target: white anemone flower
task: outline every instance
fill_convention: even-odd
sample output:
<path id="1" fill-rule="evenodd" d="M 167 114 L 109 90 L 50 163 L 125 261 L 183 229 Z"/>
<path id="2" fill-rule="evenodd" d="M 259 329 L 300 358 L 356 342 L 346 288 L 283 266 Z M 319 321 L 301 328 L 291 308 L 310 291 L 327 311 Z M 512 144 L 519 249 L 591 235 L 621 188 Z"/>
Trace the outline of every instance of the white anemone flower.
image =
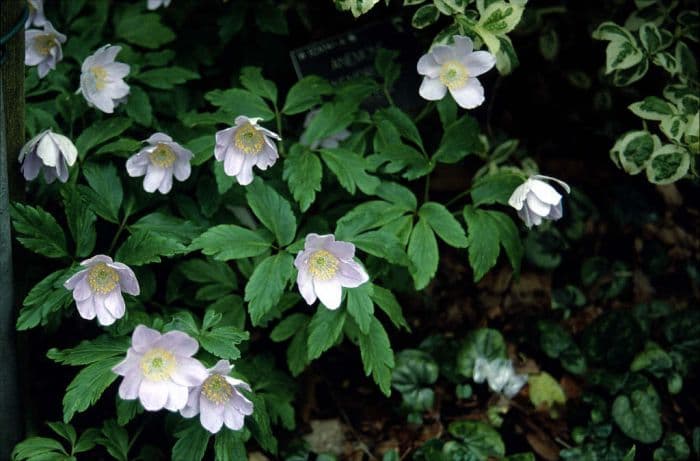
<path id="1" fill-rule="evenodd" d="M 264 171 L 275 163 L 279 157 L 276 144 L 271 139 L 282 140 L 279 135 L 258 125 L 260 118 L 251 118 L 244 116 L 238 116 L 235 120 L 235 126 L 216 132 L 215 158 L 219 161 L 223 161 L 224 170 L 227 175 L 235 177 L 238 183 L 245 186 L 253 182 L 253 165 Z"/>
<path id="2" fill-rule="evenodd" d="M 517 394 L 527 382 L 527 375 L 522 375 L 516 374 L 511 361 L 507 359 L 497 359 L 490 361 L 482 357 L 477 357 L 474 364 L 473 379 L 476 383 L 481 383 L 487 381 L 490 389 L 494 392 L 503 393 L 506 397 L 511 398 Z"/>
<path id="3" fill-rule="evenodd" d="M 171 137 L 163 133 L 156 133 L 144 141 L 150 144 L 128 159 L 126 163 L 127 173 L 132 177 L 144 176 L 143 186 L 145 191 L 151 193 L 156 190 L 165 195 L 172 189 L 173 177 L 182 182 L 189 178 L 191 171 L 190 161 L 193 156 L 192 152 L 173 141 Z"/>
<path id="4" fill-rule="evenodd" d="M 29 9 L 29 15 L 25 23 L 25 29 L 29 28 L 33 25 L 37 27 L 43 27 L 47 20 L 44 14 L 43 0 L 27 0 L 27 5 Z"/>
<path id="5" fill-rule="evenodd" d="M 529 178 L 522 184 L 515 189 L 508 201 L 509 205 L 518 211 L 518 215 L 525 223 L 528 228 L 539 225 L 545 220 L 557 220 L 561 218 L 563 213 L 562 204 L 562 195 L 558 192 L 549 184 L 542 180 L 551 180 L 561 185 L 567 193 L 570 193 L 570 189 L 567 183 L 552 177 L 540 175 L 534 175 Z"/>
<path id="6" fill-rule="evenodd" d="M 215 366 L 208 370 L 209 375 L 202 384 L 190 389 L 187 405 L 180 412 L 182 416 L 190 418 L 198 414 L 200 415 L 200 422 L 205 429 L 214 434 L 220 431 L 223 425 L 232 430 L 240 430 L 244 424 L 244 416 L 253 414 L 253 403 L 240 392 L 239 387 L 251 391 L 250 387 L 246 382 L 229 376 L 233 366 L 226 360 L 219 360 Z"/>
<path id="7" fill-rule="evenodd" d="M 89 105 L 94 106 L 106 113 L 113 113 L 115 105 L 124 101 L 130 90 L 128 85 L 122 79 L 127 76 L 130 70 L 130 65 L 115 61 L 116 56 L 121 50 L 120 46 L 105 45 L 83 61 L 81 70 L 80 85 L 78 92 L 82 93 Z"/>
<path id="8" fill-rule="evenodd" d="M 88 321 L 97 317 L 99 324 L 106 326 L 113 324 L 116 320 L 122 318 L 125 313 L 125 303 L 122 295 L 122 291 L 137 297 L 141 291 L 133 270 L 123 263 L 116 262 L 106 255 L 97 255 L 80 263 L 85 269 L 80 271 L 68 279 L 64 284 L 65 288 L 71 290 L 80 316 Z"/>
<path id="9" fill-rule="evenodd" d="M 25 65 L 32 66 L 37 66 L 38 76 L 42 78 L 47 75 L 49 71 L 55 69 L 57 63 L 63 59 L 61 44 L 66 42 L 66 36 L 56 31 L 50 22 L 46 21 L 43 26 L 43 30 L 30 29 L 25 31 Z"/>
<path id="10" fill-rule="evenodd" d="M 47 183 L 52 183 L 57 177 L 61 183 L 67 182 L 69 175 L 68 167 L 74 164 L 78 155 L 76 148 L 68 137 L 54 133 L 49 129 L 40 133 L 24 145 L 20 152 L 19 158 L 22 173 L 27 180 L 34 180 L 42 169 Z"/>
<path id="11" fill-rule="evenodd" d="M 370 279 L 362 265 L 354 261 L 355 247 L 352 243 L 336 241 L 333 235 L 320 235 L 312 233 L 306 236 L 304 250 L 299 252 L 294 263 L 298 270 L 297 283 L 300 292 L 307 304 L 312 305 L 318 297 L 327 308 L 332 310 L 336 309 L 341 305 L 342 287 L 354 288 L 366 283 Z"/>
<path id="12" fill-rule="evenodd" d="M 351 132 L 345 128 L 332 134 L 325 138 L 314 142 L 309 147 L 316 150 L 319 146 L 323 148 L 337 148 L 340 142 L 351 136 Z M 304 128 L 307 128 L 311 122 L 319 113 L 320 109 L 315 109 L 307 113 L 304 123 Z"/>
<path id="13" fill-rule="evenodd" d="M 417 64 L 417 72 L 424 77 L 418 93 L 425 99 L 433 101 L 442 99 L 448 90 L 459 106 L 466 109 L 472 109 L 482 104 L 485 100 L 483 87 L 476 77 L 490 70 L 497 63 L 494 55 L 487 51 L 473 51 L 473 42 L 468 36 L 454 36 L 454 45 L 436 45 L 426 54 L 421 57 Z"/>
<path id="14" fill-rule="evenodd" d="M 171 2 L 171 0 L 148 0 L 147 3 L 147 9 L 149 10 L 153 10 L 157 9 L 162 6 L 164 7 L 164 8 L 169 6 Z"/>
<path id="15" fill-rule="evenodd" d="M 190 388 L 201 384 L 208 376 L 206 368 L 196 359 L 192 357 L 199 348 L 197 341 L 182 331 L 171 331 L 161 335 L 159 332 L 140 324 L 134 330 L 130 347 L 124 360 L 112 368 L 113 372 L 124 377 L 119 387 L 118 394 L 124 400 L 138 400 L 147 411 L 155 411 L 165 408 L 171 411 L 178 411 L 184 408 L 188 400 Z"/>

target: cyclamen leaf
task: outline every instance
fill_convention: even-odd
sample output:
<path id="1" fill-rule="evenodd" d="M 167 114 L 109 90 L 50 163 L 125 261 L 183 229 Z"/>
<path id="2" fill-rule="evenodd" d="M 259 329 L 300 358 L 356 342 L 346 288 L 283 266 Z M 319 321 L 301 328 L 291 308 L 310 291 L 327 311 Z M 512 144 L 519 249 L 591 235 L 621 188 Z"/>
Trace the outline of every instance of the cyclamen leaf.
<path id="1" fill-rule="evenodd" d="M 249 303 L 248 308 L 252 324 L 255 326 L 259 325 L 264 316 L 268 313 L 276 306 L 283 294 L 287 284 L 294 274 L 293 257 L 287 253 L 281 253 L 268 257 L 257 265 L 246 286 L 245 291 L 245 301 Z"/>
<path id="2" fill-rule="evenodd" d="M 29 250 L 50 258 L 59 258 L 68 256 L 64 232 L 54 218 L 54 217 L 39 207 L 33 207 L 15 202 L 11 207 L 12 224 L 15 230 L 19 235 L 16 237 L 19 242 Z"/>
<path id="3" fill-rule="evenodd" d="M 284 160 L 283 178 L 287 183 L 290 191 L 299 205 L 302 212 L 306 211 L 316 199 L 316 192 L 321 191 L 322 169 L 321 162 L 316 154 L 299 144 L 295 144 L 290 150 L 288 157 Z"/>
<path id="4" fill-rule="evenodd" d="M 268 251 L 272 244 L 271 239 L 259 232 L 253 231 L 236 225 L 222 224 L 211 228 L 195 239 L 188 248 L 189 251 L 201 249 L 204 254 L 212 257 L 217 260 L 222 261 L 258 256 Z"/>
<path id="5" fill-rule="evenodd" d="M 382 392 L 387 396 L 391 396 L 391 373 L 394 366 L 394 354 L 387 334 L 384 328 L 377 318 L 373 317 L 370 323 L 370 328 L 368 334 L 359 334 L 359 343 L 361 355 L 365 373 L 368 377 L 371 374 L 374 380 L 379 386 Z"/>
<path id="6" fill-rule="evenodd" d="M 408 249 L 408 256 L 413 264 L 411 274 L 413 277 L 416 290 L 420 290 L 426 287 L 434 276 L 437 270 L 439 259 L 438 245 L 434 233 L 425 219 L 419 219 L 417 223 L 414 227 L 409 240 Z"/>
<path id="7" fill-rule="evenodd" d="M 186 250 L 185 246 L 176 240 L 148 231 L 136 231 L 120 246 L 115 255 L 116 260 L 130 266 L 138 266 L 150 263 L 156 263 L 161 261 L 161 256 L 173 256 L 185 252 Z"/>
<path id="8" fill-rule="evenodd" d="M 463 229 L 461 225 L 445 207 L 444 205 L 434 202 L 427 202 L 420 207 L 419 214 L 420 219 L 425 219 L 435 233 L 444 241 L 451 246 L 458 248 L 466 248 L 467 244 L 467 240 Z"/>
<path id="9" fill-rule="evenodd" d="M 290 205 L 278 192 L 258 178 L 247 187 L 246 197 L 249 205 L 256 216 L 275 236 L 278 243 L 283 246 L 290 244 L 293 240 L 296 233 L 297 222 Z"/>
<path id="10" fill-rule="evenodd" d="M 330 310 L 324 307 L 319 307 L 309 323 L 308 328 L 307 357 L 309 361 L 314 360 L 322 355 L 322 353 L 331 348 L 339 338 L 342 332 L 346 317 L 345 311 L 341 309 Z"/>

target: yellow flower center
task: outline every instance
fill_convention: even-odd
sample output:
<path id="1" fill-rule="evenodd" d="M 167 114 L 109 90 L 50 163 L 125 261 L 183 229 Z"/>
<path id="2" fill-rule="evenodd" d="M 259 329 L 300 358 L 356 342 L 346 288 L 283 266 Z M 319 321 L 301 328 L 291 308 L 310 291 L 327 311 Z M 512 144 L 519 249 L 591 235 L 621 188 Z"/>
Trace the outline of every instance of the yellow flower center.
<path id="1" fill-rule="evenodd" d="M 57 43 L 55 34 L 47 34 L 45 35 L 41 35 L 36 37 L 34 41 L 34 47 L 37 52 L 43 56 L 49 56 L 51 49 L 55 47 Z"/>
<path id="2" fill-rule="evenodd" d="M 119 275 L 117 271 L 103 263 L 98 263 L 90 268 L 87 277 L 88 282 L 93 293 L 106 294 L 112 291 L 117 285 L 119 281 Z"/>
<path id="3" fill-rule="evenodd" d="M 175 162 L 176 156 L 172 149 L 167 145 L 162 143 L 158 143 L 155 149 L 151 152 L 149 157 L 151 164 L 163 168 L 168 168 L 172 166 Z"/>
<path id="4" fill-rule="evenodd" d="M 318 250 L 311 255 L 309 262 L 309 270 L 313 277 L 313 278 L 324 281 L 333 278 L 338 271 L 339 261 L 332 253 L 325 250 Z"/>
<path id="5" fill-rule="evenodd" d="M 106 85 L 107 81 L 108 73 L 106 69 L 102 66 L 94 66 L 90 68 L 90 72 L 93 74 L 95 81 L 95 86 L 98 91 L 100 91 L 104 89 Z"/>
<path id="6" fill-rule="evenodd" d="M 165 349 L 155 348 L 148 351 L 142 358 L 140 362 L 140 367 L 145 378 L 151 381 L 163 381 L 169 379 L 172 375 L 177 363 L 174 355 Z"/>
<path id="7" fill-rule="evenodd" d="M 440 81 L 451 90 L 463 87 L 466 83 L 469 76 L 467 68 L 461 63 L 455 60 L 450 60 L 441 65 L 439 77 Z"/>
<path id="8" fill-rule="evenodd" d="M 202 386 L 202 392 L 207 399 L 216 404 L 222 404 L 228 401 L 233 394 L 233 386 L 229 384 L 223 376 L 215 373 L 205 380 Z"/>
<path id="9" fill-rule="evenodd" d="M 246 124 L 237 129 L 234 134 L 234 144 L 238 150 L 242 151 L 246 154 L 255 155 L 259 154 L 263 149 L 265 141 L 264 135 L 251 124 L 247 122 Z"/>

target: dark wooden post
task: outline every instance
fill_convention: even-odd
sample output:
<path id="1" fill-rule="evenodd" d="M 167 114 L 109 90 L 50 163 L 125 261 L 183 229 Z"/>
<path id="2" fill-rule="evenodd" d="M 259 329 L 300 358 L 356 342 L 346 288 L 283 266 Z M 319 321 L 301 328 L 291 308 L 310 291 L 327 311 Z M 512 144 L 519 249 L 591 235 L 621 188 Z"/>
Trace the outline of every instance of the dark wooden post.
<path id="1" fill-rule="evenodd" d="M 4 61 L 0 66 L 0 460 L 9 460 L 11 451 L 23 433 L 20 409 L 20 397 L 18 391 L 17 368 L 15 340 L 15 311 L 13 298 L 12 247 L 9 209 L 10 195 L 14 195 L 18 178 L 17 157 L 24 141 L 24 32 L 23 26 L 8 40 L 4 48 Z M 26 6 L 26 0 L 0 0 L 0 36 L 5 37 L 22 19 Z"/>

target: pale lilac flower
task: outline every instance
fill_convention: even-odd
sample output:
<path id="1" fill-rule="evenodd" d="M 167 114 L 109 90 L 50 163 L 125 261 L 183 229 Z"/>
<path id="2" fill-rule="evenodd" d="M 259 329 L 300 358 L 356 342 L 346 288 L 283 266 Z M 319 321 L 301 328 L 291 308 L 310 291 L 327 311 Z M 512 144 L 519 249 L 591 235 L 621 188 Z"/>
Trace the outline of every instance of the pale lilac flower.
<path id="1" fill-rule="evenodd" d="M 150 144 L 127 160 L 126 166 L 129 176 L 134 177 L 145 176 L 143 183 L 144 190 L 152 194 L 156 189 L 163 194 L 167 194 L 171 189 L 174 175 L 178 181 L 184 181 L 190 176 L 191 170 L 190 160 L 193 156 L 192 152 L 184 148 L 167 135 L 163 133 L 156 133 L 144 141 Z"/>
<path id="2" fill-rule="evenodd" d="M 212 433 L 217 433 L 224 425 L 232 430 L 240 430 L 244 424 L 244 416 L 253 414 L 253 403 L 242 394 L 238 388 L 242 388 L 251 391 L 250 386 L 243 381 L 229 376 L 233 366 L 226 360 L 219 360 L 215 366 L 208 370 L 209 375 L 202 384 L 189 390 L 189 398 L 187 404 L 180 412 L 182 416 L 190 418 L 198 414 L 200 415 L 200 422 L 205 429 Z"/>
<path id="3" fill-rule="evenodd" d="M 454 36 L 454 45 L 436 45 L 426 54 L 419 59 L 417 66 L 418 73 L 424 76 L 418 93 L 425 99 L 433 101 L 443 99 L 448 89 L 454 99 L 460 107 L 467 109 L 475 108 L 484 102 L 484 88 L 476 77 L 490 70 L 497 63 L 494 55 L 487 51 L 473 51 L 473 42 L 468 36 Z"/>
<path id="4" fill-rule="evenodd" d="M 257 166 L 260 170 L 265 170 L 274 164 L 278 158 L 277 146 L 271 139 L 281 140 L 279 135 L 258 125 L 259 118 L 251 118 L 244 116 L 238 116 L 235 120 L 235 126 L 216 132 L 215 158 L 219 161 L 223 161 L 224 170 L 227 175 L 235 177 L 240 185 L 249 185 L 253 179 L 253 166 Z"/>
<path id="5" fill-rule="evenodd" d="M 340 306 L 342 295 L 342 287 L 355 288 L 368 281 L 369 277 L 364 268 L 353 259 L 355 252 L 355 246 L 349 242 L 335 241 L 334 235 L 320 235 L 312 233 L 306 236 L 304 250 L 297 254 L 294 264 L 298 270 L 297 283 L 301 295 L 309 305 L 313 304 L 318 297 L 327 308 L 334 310 Z"/>
<path id="6" fill-rule="evenodd" d="M 64 183 L 68 180 L 69 174 L 68 168 L 74 164 L 78 155 L 76 147 L 67 137 L 54 133 L 49 129 L 38 134 L 22 147 L 19 157 L 22 172 L 26 180 L 34 180 L 42 169 L 47 183 L 51 183 L 57 178 Z"/>
<path id="7" fill-rule="evenodd" d="M 91 320 L 97 317 L 99 324 L 106 326 L 110 325 L 125 315 L 125 303 L 121 292 L 123 292 L 136 296 L 140 293 L 140 287 L 133 271 L 123 263 L 115 262 L 109 257 L 104 255 L 97 255 L 80 263 L 85 269 L 75 274 L 64 283 L 64 287 L 71 290 L 80 316 L 85 319 Z"/>
<path id="8" fill-rule="evenodd" d="M 122 400 L 138 400 L 147 411 L 155 411 L 165 408 L 171 411 L 177 411 L 183 409 L 187 403 L 189 390 L 192 386 L 199 386 L 208 376 L 206 369 L 198 360 L 192 357 L 197 351 L 199 346 L 196 340 L 181 331 L 171 331 L 161 335 L 159 332 L 140 324 L 134 330 L 130 347 L 124 360 L 112 368 L 113 372 L 124 377 L 117 392 Z"/>
<path id="9" fill-rule="evenodd" d="M 113 113 L 115 105 L 125 101 L 125 97 L 129 94 L 129 87 L 123 80 L 128 74 L 131 66 L 120 62 L 115 62 L 116 55 L 122 50 L 120 46 L 105 45 L 99 49 L 92 55 L 87 57 L 82 63 L 79 93 L 82 93 L 89 105 L 94 106 L 106 113 Z"/>
<path id="10" fill-rule="evenodd" d="M 503 393 L 506 397 L 511 398 L 516 395 L 527 382 L 527 375 L 522 375 L 516 374 L 511 361 L 507 359 L 497 359 L 490 361 L 482 357 L 477 357 L 474 364 L 473 379 L 476 383 L 481 383 L 487 381 L 490 388 L 493 392 Z"/>
<path id="11" fill-rule="evenodd" d="M 551 180 L 556 182 L 562 186 L 568 194 L 570 192 L 570 188 L 565 182 L 548 176 L 538 175 L 534 175 L 529 178 L 522 184 L 515 189 L 508 201 L 509 205 L 518 211 L 518 215 L 525 223 L 529 229 L 534 225 L 540 225 L 543 220 L 559 220 L 562 216 L 562 195 L 555 190 L 552 186 L 542 180 Z"/>
<path id="12" fill-rule="evenodd" d="M 147 5 L 147 9 L 149 10 L 153 10 L 157 9 L 162 6 L 167 8 L 170 4 L 172 0 L 148 0 Z"/>
<path id="13" fill-rule="evenodd" d="M 46 21 L 43 30 L 30 29 L 25 31 L 25 65 L 32 66 L 37 66 L 37 72 L 40 79 L 47 75 L 49 71 L 56 68 L 56 64 L 63 59 L 61 44 L 66 42 L 66 36 L 56 31 L 50 22 Z"/>
<path id="14" fill-rule="evenodd" d="M 43 27 L 47 20 L 44 14 L 43 4 L 43 0 L 27 0 L 27 5 L 29 9 L 29 15 L 25 23 L 25 29 L 29 28 L 33 25 L 39 27 Z"/>
<path id="15" fill-rule="evenodd" d="M 350 137 L 351 133 L 347 129 L 343 129 L 321 140 L 314 141 L 310 146 L 311 149 L 315 149 L 319 147 L 326 148 L 337 148 L 340 142 Z M 307 113 L 304 123 L 304 128 L 308 127 L 311 122 L 318 114 L 320 110 L 318 108 Z"/>

